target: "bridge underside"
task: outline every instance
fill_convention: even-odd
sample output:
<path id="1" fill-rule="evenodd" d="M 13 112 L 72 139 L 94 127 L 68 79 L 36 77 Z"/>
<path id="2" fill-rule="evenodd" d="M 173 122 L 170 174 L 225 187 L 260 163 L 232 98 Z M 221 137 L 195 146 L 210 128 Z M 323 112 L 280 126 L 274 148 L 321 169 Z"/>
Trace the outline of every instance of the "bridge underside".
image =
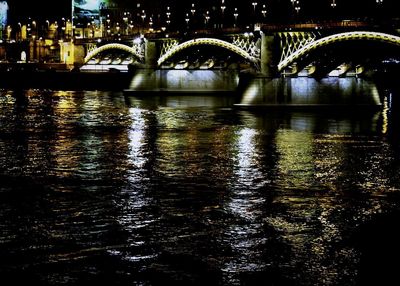
<path id="1" fill-rule="evenodd" d="M 397 52 L 400 47 L 400 37 L 383 33 L 375 32 L 349 32 L 332 35 L 318 39 L 313 38 L 309 38 L 304 41 L 304 45 L 299 44 L 298 48 L 287 54 L 286 57 L 282 58 L 278 65 L 278 71 L 283 71 L 288 67 L 296 63 L 299 71 L 301 66 L 304 66 L 304 61 L 309 63 L 315 61 L 315 57 L 322 59 L 326 62 L 329 62 L 327 66 L 334 66 L 334 61 L 339 58 L 349 61 L 349 59 L 353 60 L 364 60 L 367 58 L 376 57 L 380 55 L 387 55 L 387 47 L 394 47 Z M 373 51 L 365 48 L 370 46 L 374 47 Z M 385 47 L 383 51 L 381 47 Z"/>
<path id="2" fill-rule="evenodd" d="M 333 45 L 322 47 L 312 51 L 308 54 L 298 59 L 282 70 L 281 74 L 285 76 L 306 76 L 320 78 L 327 76 L 337 76 L 341 77 L 348 76 L 360 76 L 366 73 L 374 70 L 385 69 L 385 65 L 395 62 L 400 61 L 400 50 L 397 46 L 376 42 L 372 42 L 365 40 L 359 41 L 350 41 L 337 43 Z"/>
<path id="3" fill-rule="evenodd" d="M 85 58 L 85 64 L 82 69 L 106 70 L 112 68 L 128 71 L 128 67 L 138 68 L 188 70 L 216 69 L 225 70 L 235 70 L 252 69 L 257 72 L 262 71 L 264 66 L 275 74 L 280 73 L 289 76 L 303 75 L 321 77 L 328 75 L 337 76 L 345 76 L 349 74 L 358 74 L 366 69 L 376 66 L 386 60 L 399 59 L 400 37 L 376 32 L 347 32 L 319 38 L 321 35 L 293 32 L 289 32 L 287 37 L 284 33 L 279 33 L 281 57 L 280 62 L 276 64 L 278 50 L 274 46 L 274 36 L 262 34 L 253 41 L 236 39 L 231 42 L 219 39 L 209 38 L 201 38 L 189 40 L 179 44 L 177 40 L 167 40 L 166 44 L 157 40 L 153 42 L 149 40 L 145 41 L 141 44 L 131 46 L 117 43 L 108 44 L 91 50 Z"/>

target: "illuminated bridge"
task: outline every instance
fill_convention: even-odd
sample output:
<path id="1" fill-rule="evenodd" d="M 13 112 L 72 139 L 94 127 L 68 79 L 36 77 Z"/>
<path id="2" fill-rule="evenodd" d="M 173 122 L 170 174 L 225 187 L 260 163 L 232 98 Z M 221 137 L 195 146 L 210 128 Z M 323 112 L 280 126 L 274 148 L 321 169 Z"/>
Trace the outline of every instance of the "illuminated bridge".
<path id="1" fill-rule="evenodd" d="M 281 74 L 289 76 L 295 76 L 305 72 L 307 76 L 332 74 L 338 76 L 345 75 L 351 71 L 355 74 L 362 73 L 365 69 L 365 65 L 370 64 L 367 60 L 372 57 L 389 58 L 400 53 L 400 37 L 392 33 L 369 31 L 324 31 L 316 29 L 301 31 L 256 31 L 252 33 L 242 33 L 213 36 L 185 38 L 159 37 L 139 37 L 125 41 L 109 42 L 99 40 L 93 43 L 87 43 L 75 44 L 75 49 L 81 49 L 80 58 L 75 58 L 80 64 L 82 70 L 92 69 L 96 70 L 114 68 L 127 70 L 129 66 L 151 69 L 176 69 L 180 70 L 225 69 L 251 69 L 267 76 L 275 76 Z"/>

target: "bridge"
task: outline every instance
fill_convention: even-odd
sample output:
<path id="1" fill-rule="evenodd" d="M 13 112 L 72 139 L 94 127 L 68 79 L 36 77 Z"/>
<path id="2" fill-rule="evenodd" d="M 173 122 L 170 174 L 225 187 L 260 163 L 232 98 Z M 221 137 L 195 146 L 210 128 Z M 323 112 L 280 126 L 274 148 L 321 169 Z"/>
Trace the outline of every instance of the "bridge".
<path id="1" fill-rule="evenodd" d="M 282 31 L 267 29 L 261 26 L 257 31 L 241 33 L 231 33 L 215 35 L 192 35 L 192 37 L 174 37 L 147 35 L 113 42 L 100 39 L 90 42 L 78 41 L 65 48 L 73 51 L 72 61 L 83 69 L 92 68 L 97 66 L 126 67 L 130 65 L 150 69 L 186 69 L 190 70 L 203 69 L 234 68 L 250 68 L 263 75 L 270 77 L 281 74 L 294 76 L 306 68 L 310 76 L 318 69 L 318 57 L 324 59 L 327 51 L 333 51 L 344 44 L 359 49 L 360 42 L 382 47 L 391 47 L 390 51 L 398 49 L 400 52 L 400 37 L 394 33 L 382 32 L 371 30 L 359 30 L 359 27 L 347 27 L 343 32 L 339 28 L 331 29 L 320 29 L 316 27 L 310 28 L 306 26 L 301 30 L 286 29 Z M 357 66 L 355 62 L 351 64 L 342 65 L 338 73 L 347 73 L 352 67 L 357 74 L 363 71 L 362 62 Z M 332 62 L 329 67 L 325 67 L 325 72 L 338 67 L 342 63 Z"/>

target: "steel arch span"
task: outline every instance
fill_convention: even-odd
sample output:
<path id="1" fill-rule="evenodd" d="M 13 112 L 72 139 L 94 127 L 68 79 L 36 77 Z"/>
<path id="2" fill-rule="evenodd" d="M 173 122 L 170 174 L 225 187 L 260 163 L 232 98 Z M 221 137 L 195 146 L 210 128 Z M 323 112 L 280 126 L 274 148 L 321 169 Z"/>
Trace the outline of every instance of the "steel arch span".
<path id="1" fill-rule="evenodd" d="M 348 41 L 361 40 L 365 40 L 381 42 L 394 45 L 400 46 L 400 37 L 398 36 L 377 32 L 357 31 L 355 32 L 348 32 L 336 34 L 319 39 L 312 42 L 299 49 L 283 60 L 278 64 L 278 71 L 281 71 L 288 66 L 298 60 L 302 57 L 321 47 L 327 46 L 334 43 Z"/>
<path id="2" fill-rule="evenodd" d="M 194 46 L 205 45 L 209 45 L 214 46 L 221 47 L 228 50 L 233 52 L 244 58 L 257 66 L 258 60 L 256 57 L 251 56 L 248 52 L 238 47 L 233 44 L 223 40 L 212 38 L 199 38 L 197 39 L 193 39 L 180 44 L 173 47 L 160 57 L 157 62 L 159 66 L 167 60 L 176 54 L 186 49 Z"/>
<path id="3" fill-rule="evenodd" d="M 135 56 L 140 60 L 144 58 L 143 57 L 140 53 L 139 55 L 137 48 L 131 47 L 127 45 L 116 43 L 110 43 L 112 44 L 107 44 L 99 47 L 88 53 L 84 59 L 84 64 L 85 64 L 91 59 L 103 51 L 115 49 L 124 51 L 129 53 Z"/>

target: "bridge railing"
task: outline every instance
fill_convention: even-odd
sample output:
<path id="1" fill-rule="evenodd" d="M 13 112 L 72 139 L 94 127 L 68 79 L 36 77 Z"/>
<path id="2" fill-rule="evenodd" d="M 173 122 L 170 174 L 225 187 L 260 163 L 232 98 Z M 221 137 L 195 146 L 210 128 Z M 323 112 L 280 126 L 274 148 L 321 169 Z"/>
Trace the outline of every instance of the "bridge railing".
<path id="1" fill-rule="evenodd" d="M 307 23 L 285 24 L 286 25 L 279 24 L 265 24 L 261 23 L 257 25 L 264 31 L 275 31 L 296 30 L 313 30 L 320 29 L 324 30 L 335 29 L 345 29 L 352 28 L 350 29 L 359 28 L 369 28 L 373 26 L 371 23 L 363 21 L 351 20 L 344 20 L 340 21 L 331 21 L 317 22 Z"/>

